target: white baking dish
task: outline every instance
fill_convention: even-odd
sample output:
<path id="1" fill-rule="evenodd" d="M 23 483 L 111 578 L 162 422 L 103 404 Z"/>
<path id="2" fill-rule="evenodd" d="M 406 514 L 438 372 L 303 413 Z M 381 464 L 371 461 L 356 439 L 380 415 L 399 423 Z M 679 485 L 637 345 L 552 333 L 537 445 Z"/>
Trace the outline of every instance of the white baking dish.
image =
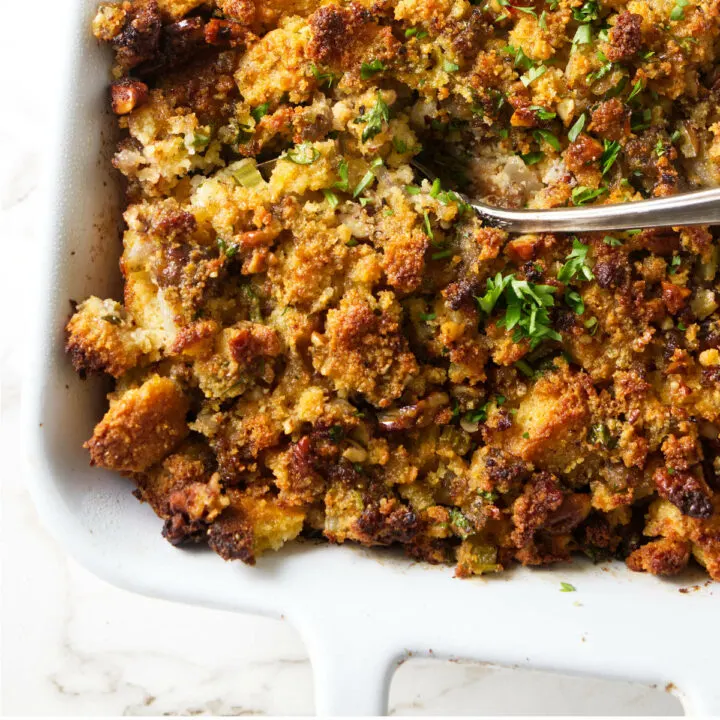
<path id="1" fill-rule="evenodd" d="M 175 549 L 160 537 L 160 521 L 131 495 L 130 483 L 117 475 L 90 467 L 82 444 L 103 412 L 105 387 L 100 380 L 80 381 L 63 355 L 63 328 L 70 310 L 69 299 L 81 299 L 93 292 L 103 297 L 119 293 L 118 193 L 108 159 L 112 148 L 112 121 L 107 112 L 108 54 L 90 37 L 89 24 L 97 0 L 76 0 L 68 21 L 66 82 L 62 112 L 66 119 L 54 128 L 57 153 L 50 184 L 49 219 L 41 247 L 33 249 L 32 258 L 39 271 L 38 308 L 29 318 L 37 326 L 28 359 L 25 417 L 30 486 L 43 520 L 74 557 L 105 580 L 135 592 L 198 605 L 286 617 L 299 627 L 308 646 L 316 678 L 316 701 L 319 714 L 382 714 L 386 710 L 388 682 L 394 665 L 410 652 L 478 659 L 490 662 L 675 685 L 689 712 L 720 714 L 717 650 L 720 645 L 720 599 L 710 586 L 683 595 L 681 585 L 626 571 L 622 565 L 598 567 L 582 562 L 550 570 L 516 570 L 496 577 L 467 581 L 454 580 L 451 569 L 419 566 L 392 555 L 307 543 L 261 559 L 256 569 L 225 562 L 209 551 Z M 577 593 L 560 593 L 561 580 L 577 586 Z"/>

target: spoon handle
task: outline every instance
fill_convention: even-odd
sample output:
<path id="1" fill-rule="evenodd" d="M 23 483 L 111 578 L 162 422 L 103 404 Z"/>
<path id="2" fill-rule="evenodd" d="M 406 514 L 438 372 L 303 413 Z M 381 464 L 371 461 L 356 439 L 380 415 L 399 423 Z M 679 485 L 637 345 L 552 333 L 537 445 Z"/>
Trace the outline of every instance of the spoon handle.
<path id="1" fill-rule="evenodd" d="M 622 204 L 574 207 L 540 210 L 509 210 L 472 202 L 472 206 L 487 225 L 504 229 L 516 233 L 543 232 L 582 232 L 624 230 L 642 228 L 720 224 L 720 187 L 707 190 Z"/>

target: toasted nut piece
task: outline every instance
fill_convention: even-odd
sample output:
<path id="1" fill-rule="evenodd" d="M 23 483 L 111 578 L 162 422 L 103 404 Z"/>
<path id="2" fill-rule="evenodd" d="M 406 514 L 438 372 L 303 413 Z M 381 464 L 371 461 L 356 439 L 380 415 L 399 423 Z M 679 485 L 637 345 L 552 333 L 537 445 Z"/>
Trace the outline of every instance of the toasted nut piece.
<path id="1" fill-rule="evenodd" d="M 148 97 L 148 86 L 143 82 L 129 78 L 125 78 L 112 84 L 111 88 L 112 108 L 114 113 L 118 115 L 125 115 L 131 112 L 146 101 Z"/>

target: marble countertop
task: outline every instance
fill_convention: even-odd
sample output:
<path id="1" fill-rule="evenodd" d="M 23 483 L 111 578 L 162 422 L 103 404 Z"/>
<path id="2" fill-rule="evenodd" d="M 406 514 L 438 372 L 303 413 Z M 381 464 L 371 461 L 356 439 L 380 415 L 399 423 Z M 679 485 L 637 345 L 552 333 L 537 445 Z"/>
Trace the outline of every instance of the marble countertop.
<path id="1" fill-rule="evenodd" d="M 133 595 L 105 584 L 74 563 L 41 526 L 25 487 L 19 426 L 21 376 L 28 347 L 24 337 L 28 319 L 19 311 L 27 287 L 23 274 L 32 271 L 33 246 L 38 242 L 38 223 L 45 207 L 39 183 L 43 169 L 43 129 L 50 121 L 40 88 L 54 78 L 46 60 L 62 50 L 54 31 L 59 15 L 73 0 L 37 0 L 33 5 L 33 38 L 16 31 L 24 3 L 12 3 L 0 33 L 4 101 L 0 121 L 0 134 L 5 152 L 0 172 L 0 236 L 3 242 L 2 302 L 2 485 L 2 712 L 7 715 L 186 715 L 313 714 L 312 672 L 304 646 L 294 628 L 280 621 L 182 606 Z M 682 714 L 678 700 L 662 690 L 632 684 L 493 668 L 477 663 L 456 663 L 417 659 L 400 667 L 392 684 L 390 705 L 392 714 L 520 714 L 661 715 Z"/>

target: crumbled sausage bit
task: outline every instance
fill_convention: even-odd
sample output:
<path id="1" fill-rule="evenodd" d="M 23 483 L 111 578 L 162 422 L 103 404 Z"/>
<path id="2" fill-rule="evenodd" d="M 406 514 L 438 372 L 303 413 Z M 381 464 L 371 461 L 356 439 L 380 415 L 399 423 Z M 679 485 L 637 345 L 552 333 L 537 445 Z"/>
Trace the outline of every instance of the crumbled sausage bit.
<path id="1" fill-rule="evenodd" d="M 127 115 L 147 101 L 148 95 L 148 86 L 143 82 L 129 78 L 125 78 L 116 82 L 111 85 L 111 99 L 113 112 L 117 115 Z"/>

